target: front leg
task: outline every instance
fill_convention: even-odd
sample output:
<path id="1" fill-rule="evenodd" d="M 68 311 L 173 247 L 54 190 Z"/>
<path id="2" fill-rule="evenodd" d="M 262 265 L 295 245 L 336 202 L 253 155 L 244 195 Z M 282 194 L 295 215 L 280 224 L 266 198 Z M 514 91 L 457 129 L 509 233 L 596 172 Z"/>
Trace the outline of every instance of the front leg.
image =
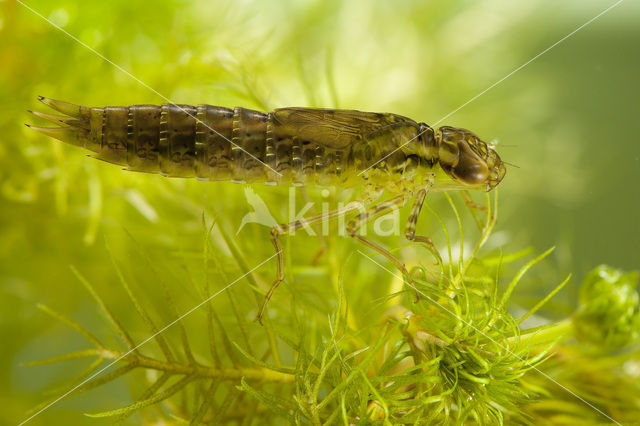
<path id="1" fill-rule="evenodd" d="M 437 260 L 441 266 L 443 263 L 442 258 L 432 242 L 431 237 L 415 235 L 415 230 L 418 218 L 427 194 L 427 189 L 422 189 L 417 194 L 409 217 L 406 224 L 405 235 L 408 240 L 425 244 L 429 250 Z"/>

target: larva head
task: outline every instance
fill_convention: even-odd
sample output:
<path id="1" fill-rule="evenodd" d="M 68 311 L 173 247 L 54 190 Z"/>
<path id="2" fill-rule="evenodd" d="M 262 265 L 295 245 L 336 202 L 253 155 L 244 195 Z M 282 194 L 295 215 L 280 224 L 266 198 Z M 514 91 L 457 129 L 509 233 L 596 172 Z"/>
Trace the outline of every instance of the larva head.
<path id="1" fill-rule="evenodd" d="M 479 187 L 489 191 L 499 184 L 506 172 L 505 166 L 496 152 L 471 131 L 465 129 L 443 126 L 436 131 L 436 138 L 438 145 L 438 154 L 439 164 L 449 177 L 462 184 L 469 187 Z"/>

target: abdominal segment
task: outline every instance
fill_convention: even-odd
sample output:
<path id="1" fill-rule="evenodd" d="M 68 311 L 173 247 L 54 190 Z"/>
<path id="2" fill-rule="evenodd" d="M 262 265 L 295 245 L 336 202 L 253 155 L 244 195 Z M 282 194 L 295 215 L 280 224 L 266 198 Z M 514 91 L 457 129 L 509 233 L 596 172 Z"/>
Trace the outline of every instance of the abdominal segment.
<path id="1" fill-rule="evenodd" d="M 189 177 L 207 180 L 228 180 L 241 183 L 264 182 L 269 184 L 296 183 L 334 184 L 339 181 L 346 165 L 347 156 L 343 150 L 332 149 L 298 138 L 295 132 L 275 120 L 272 114 L 239 107 L 231 108 L 202 104 L 197 106 L 176 104 L 117 106 L 90 108 L 41 97 L 40 101 L 66 116 L 32 112 L 38 116 L 55 123 L 61 127 L 31 127 L 54 138 L 92 151 L 91 156 L 112 163 L 124 166 L 127 170 L 161 174 L 172 177 Z"/>

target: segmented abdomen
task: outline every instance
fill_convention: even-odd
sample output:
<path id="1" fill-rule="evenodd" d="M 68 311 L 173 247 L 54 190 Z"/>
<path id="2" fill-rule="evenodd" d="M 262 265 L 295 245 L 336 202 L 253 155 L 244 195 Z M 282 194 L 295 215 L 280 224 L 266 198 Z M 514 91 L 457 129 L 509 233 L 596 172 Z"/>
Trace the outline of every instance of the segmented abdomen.
<path id="1" fill-rule="evenodd" d="M 109 107 L 102 109 L 101 127 L 91 131 L 91 138 L 100 148 L 98 157 L 114 163 L 125 165 L 129 170 L 149 172 L 178 177 L 195 177 L 203 179 L 249 181 L 266 179 L 264 162 L 267 114 L 240 108 L 233 109 L 208 105 L 193 106 L 165 104 L 160 106 L 152 105 L 135 105 L 128 107 Z"/>
<path id="2" fill-rule="evenodd" d="M 39 116 L 63 126 L 59 128 L 33 127 L 35 129 L 65 142 L 84 147 L 94 152 L 93 157 L 124 166 L 129 170 L 162 174 L 175 177 L 194 177 L 207 180 L 230 180 L 238 182 L 295 183 L 305 184 L 309 183 L 330 184 L 340 181 L 347 162 L 343 150 L 334 150 L 302 140 L 275 122 L 273 113 L 265 113 L 239 107 L 233 109 L 205 104 L 196 106 L 167 104 L 163 105 L 136 105 L 125 107 L 89 108 L 41 97 L 43 103 L 70 117 L 33 112 Z"/>

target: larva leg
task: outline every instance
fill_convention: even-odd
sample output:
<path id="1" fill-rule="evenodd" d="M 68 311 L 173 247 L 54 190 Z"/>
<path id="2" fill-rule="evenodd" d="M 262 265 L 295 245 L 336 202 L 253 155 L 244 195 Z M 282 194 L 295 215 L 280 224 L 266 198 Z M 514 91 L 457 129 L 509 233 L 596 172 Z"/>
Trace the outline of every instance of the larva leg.
<path id="1" fill-rule="evenodd" d="M 277 277 L 266 294 L 262 305 L 257 315 L 255 320 L 261 323 L 261 319 L 265 311 L 267 305 L 272 295 L 276 289 L 284 279 L 284 253 L 279 240 L 279 236 L 286 235 L 299 229 L 317 222 L 322 222 L 348 212 L 357 208 L 358 203 L 350 203 L 342 208 L 310 217 L 301 219 L 287 224 L 282 224 L 274 226 L 271 231 L 271 239 L 277 254 Z"/>
<path id="2" fill-rule="evenodd" d="M 469 193 L 469 191 L 462 191 L 461 195 L 472 216 L 477 225 L 478 229 L 482 231 L 484 227 L 484 221 L 481 215 L 484 214 L 485 216 L 489 214 L 489 210 L 484 206 L 478 204 L 474 202 Z"/>
<path id="3" fill-rule="evenodd" d="M 358 234 L 359 229 L 370 220 L 393 208 L 399 208 L 405 205 L 408 200 L 407 195 L 401 195 L 386 201 L 375 205 L 371 208 L 353 219 L 347 224 L 347 233 L 352 237 L 386 257 L 401 271 L 403 275 L 407 277 L 411 283 L 413 282 L 404 264 L 390 252 L 378 244 Z"/>
<path id="4" fill-rule="evenodd" d="M 425 244 L 429 250 L 437 259 L 439 264 L 442 264 L 442 258 L 432 242 L 431 237 L 415 235 L 415 230 L 418 218 L 428 191 L 425 189 L 421 189 L 418 193 L 412 207 L 411 212 L 406 224 L 405 235 L 407 239 L 411 241 Z"/>
<path id="5" fill-rule="evenodd" d="M 487 213 L 487 208 L 474 202 L 471 198 L 468 191 L 462 191 L 462 196 L 465 202 L 465 204 L 471 208 L 479 210 L 485 213 Z"/>

